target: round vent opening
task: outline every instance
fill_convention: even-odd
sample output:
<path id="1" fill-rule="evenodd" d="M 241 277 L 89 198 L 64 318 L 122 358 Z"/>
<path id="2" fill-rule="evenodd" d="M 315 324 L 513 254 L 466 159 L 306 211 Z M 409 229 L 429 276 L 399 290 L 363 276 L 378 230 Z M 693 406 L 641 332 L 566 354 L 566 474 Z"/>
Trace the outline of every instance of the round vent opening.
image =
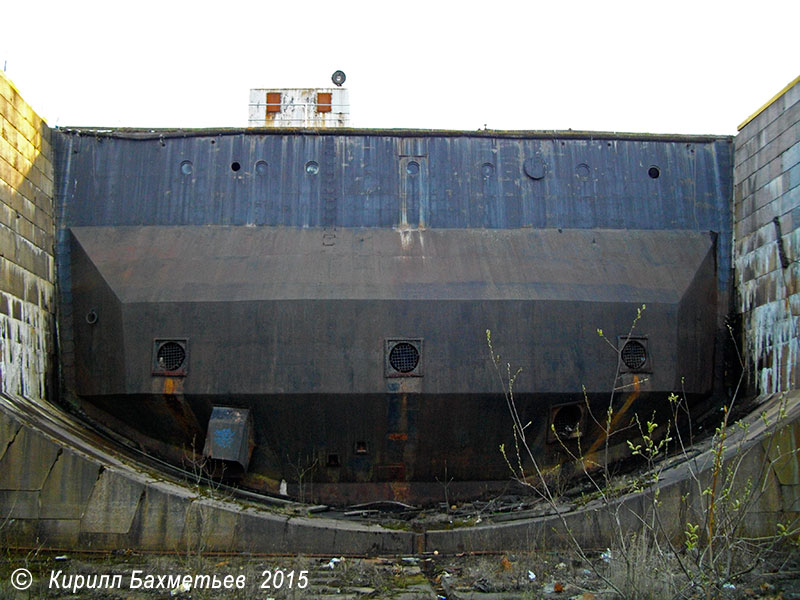
<path id="1" fill-rule="evenodd" d="M 409 373 L 417 367 L 420 358 L 418 349 L 410 343 L 406 342 L 399 342 L 391 350 L 389 356 L 389 362 L 391 367 L 398 372 L 403 373 Z"/>
<path id="2" fill-rule="evenodd" d="M 158 367 L 167 371 L 175 371 L 181 367 L 186 357 L 185 349 L 178 342 L 166 342 L 159 347 L 157 354 L 157 361 Z"/>
<path id="3" fill-rule="evenodd" d="M 647 356 L 645 348 L 639 341 L 631 340 L 626 343 L 622 349 L 621 354 L 621 358 L 626 367 L 630 369 L 639 369 L 643 367 L 647 360 Z"/>

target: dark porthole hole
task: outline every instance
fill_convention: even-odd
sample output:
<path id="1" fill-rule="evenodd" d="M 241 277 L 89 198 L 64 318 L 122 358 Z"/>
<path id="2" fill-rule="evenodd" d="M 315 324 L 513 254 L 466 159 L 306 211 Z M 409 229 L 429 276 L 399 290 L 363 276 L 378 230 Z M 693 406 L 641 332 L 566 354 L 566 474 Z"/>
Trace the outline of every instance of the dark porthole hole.
<path id="1" fill-rule="evenodd" d="M 658 179 L 660 176 L 660 169 L 656 166 L 651 166 L 648 170 L 648 176 L 653 179 Z"/>
<path id="2" fill-rule="evenodd" d="M 237 161 L 235 161 L 231 163 L 231 170 L 234 172 L 238 172 L 241 168 L 241 164 Z"/>
<path id="3" fill-rule="evenodd" d="M 340 466 L 339 455 L 335 453 L 330 453 L 332 454 L 328 454 L 327 465 L 329 467 L 338 467 Z"/>
<path id="4" fill-rule="evenodd" d="M 356 455 L 368 455 L 368 450 L 367 443 L 364 441 L 358 441 L 355 443 L 355 447 L 354 451 Z"/>
<path id="5" fill-rule="evenodd" d="M 562 406 L 554 413 L 552 421 L 553 430 L 558 437 L 563 438 L 568 438 L 580 436 L 580 426 L 582 419 L 582 412 L 579 406 L 575 405 Z"/>

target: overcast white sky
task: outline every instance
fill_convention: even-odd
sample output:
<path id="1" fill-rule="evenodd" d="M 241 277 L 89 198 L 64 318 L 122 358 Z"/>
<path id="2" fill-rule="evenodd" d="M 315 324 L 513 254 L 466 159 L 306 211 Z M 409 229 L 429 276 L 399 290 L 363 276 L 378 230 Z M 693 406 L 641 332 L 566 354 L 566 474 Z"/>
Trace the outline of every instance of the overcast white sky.
<path id="1" fill-rule="evenodd" d="M 734 134 L 737 125 L 800 74 L 800 1 L 721 2 L 672 0 L 668 2 L 576 1 L 552 0 L 545 2 L 404 0 L 400 2 L 319 1 L 205 2 L 150 2 L 14 1 L 0 3 L 0 64 L 28 102 L 52 125 L 163 127 L 247 126 L 248 89 L 263 87 L 328 87 L 333 70 L 346 71 L 353 127 L 406 127 L 461 129 L 574 129 L 670 133 Z"/>

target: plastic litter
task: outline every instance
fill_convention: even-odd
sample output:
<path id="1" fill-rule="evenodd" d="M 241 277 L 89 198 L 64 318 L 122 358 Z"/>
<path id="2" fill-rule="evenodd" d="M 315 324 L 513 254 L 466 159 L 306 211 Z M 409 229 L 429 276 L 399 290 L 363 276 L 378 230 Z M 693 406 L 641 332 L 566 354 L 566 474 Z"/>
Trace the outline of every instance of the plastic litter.
<path id="1" fill-rule="evenodd" d="M 191 590 L 191 586 L 186 584 L 182 584 L 177 587 L 171 590 L 170 592 L 170 596 L 174 596 L 187 592 Z"/>

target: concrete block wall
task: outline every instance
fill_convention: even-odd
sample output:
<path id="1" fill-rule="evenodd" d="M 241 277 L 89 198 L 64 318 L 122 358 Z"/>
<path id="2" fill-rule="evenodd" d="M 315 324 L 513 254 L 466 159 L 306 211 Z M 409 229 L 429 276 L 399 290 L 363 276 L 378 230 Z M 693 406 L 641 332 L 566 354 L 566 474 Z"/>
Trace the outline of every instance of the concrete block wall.
<path id="1" fill-rule="evenodd" d="M 54 370 L 55 294 L 55 270 L 54 251 L 55 229 L 54 200 L 54 172 L 49 128 L 23 99 L 10 81 L 0 71 L 0 391 L 39 401 L 48 396 Z"/>
<path id="2" fill-rule="evenodd" d="M 742 126 L 734 142 L 734 264 L 738 293 L 738 311 L 743 317 L 746 359 L 752 376 L 750 382 L 757 394 L 769 394 L 797 388 L 800 353 L 800 337 L 798 331 L 800 312 L 800 288 L 798 284 L 800 262 L 800 77 Z"/>

